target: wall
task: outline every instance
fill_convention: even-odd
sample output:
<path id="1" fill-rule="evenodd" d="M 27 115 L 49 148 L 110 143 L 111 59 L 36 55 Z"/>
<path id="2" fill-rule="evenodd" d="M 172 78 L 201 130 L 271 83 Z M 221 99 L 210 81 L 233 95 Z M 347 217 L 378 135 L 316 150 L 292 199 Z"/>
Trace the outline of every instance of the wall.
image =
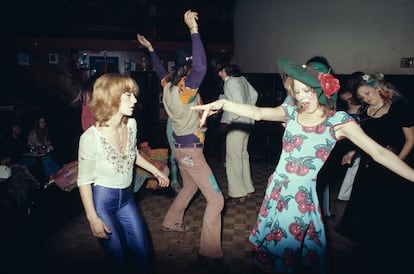
<path id="1" fill-rule="evenodd" d="M 84 54 L 86 55 L 86 59 L 90 66 L 90 70 L 87 74 L 92 74 L 96 71 L 92 68 L 91 59 L 100 58 L 102 62 L 106 58 L 113 60 L 117 59 L 118 63 L 117 69 L 123 74 L 127 74 L 131 71 L 141 70 L 140 65 L 141 59 L 149 60 L 149 56 L 146 52 L 142 51 L 125 51 L 103 50 L 94 50 L 82 49 L 84 50 L 79 50 L 80 55 Z M 95 67 L 101 65 L 103 65 L 99 63 L 95 63 Z"/>
<path id="2" fill-rule="evenodd" d="M 149 60 L 148 52 L 137 45 L 136 40 L 77 39 L 48 37 L 15 37 L 8 43 L 0 45 L 6 53 L 5 58 L 5 66 L 10 68 L 0 89 L 3 96 L 0 99 L 0 105 L 13 104 L 13 100 L 17 97 L 24 101 L 29 93 L 31 97 L 30 102 L 37 98 L 42 99 L 39 94 L 46 94 L 56 97 L 68 104 L 78 92 L 83 82 L 89 77 L 91 70 L 87 68 L 83 69 L 77 69 L 79 57 L 86 53 L 85 60 L 89 62 L 91 57 L 109 57 L 118 59 L 120 73 L 130 73 L 124 69 L 126 61 L 130 62 L 130 70 L 134 70 L 131 62 L 135 63 L 135 70 L 140 72 L 142 56 Z M 153 44 L 165 65 L 175 59 L 175 50 L 189 44 L 190 42 L 160 41 L 154 41 Z M 224 43 L 205 43 L 205 48 L 209 60 L 215 59 L 224 54 L 231 54 L 233 50 L 233 45 Z M 20 53 L 27 55 L 27 64 L 19 64 L 17 60 Z M 32 91 L 34 86 L 33 79 L 40 83 L 42 91 Z M 55 62 L 50 63 L 48 57 L 52 52 L 56 57 Z M 153 69 L 150 60 L 148 70 Z M 21 85 L 16 87 L 16 80 Z M 22 86 L 25 82 L 27 85 Z"/>
<path id="3" fill-rule="evenodd" d="M 236 60 L 246 72 L 265 73 L 277 73 L 277 58 L 284 57 L 300 62 L 304 62 L 309 58 L 315 55 L 323 55 L 328 58 L 336 73 L 343 74 L 349 74 L 357 70 L 372 72 L 380 71 L 386 74 L 414 74 L 414 68 L 400 68 L 400 57 L 414 57 L 414 38 L 413 34 L 414 18 L 414 0 L 399 0 L 395 1 L 383 0 L 350 0 L 344 1 L 312 0 L 275 1 L 269 0 L 238 0 L 234 13 L 234 51 Z"/>

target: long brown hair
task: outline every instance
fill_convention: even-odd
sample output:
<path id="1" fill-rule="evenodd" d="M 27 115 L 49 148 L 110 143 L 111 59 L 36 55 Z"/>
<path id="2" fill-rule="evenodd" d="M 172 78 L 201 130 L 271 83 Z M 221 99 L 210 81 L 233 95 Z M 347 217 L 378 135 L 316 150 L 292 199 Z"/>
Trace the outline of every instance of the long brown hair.
<path id="1" fill-rule="evenodd" d="M 190 64 L 186 64 L 177 68 L 177 69 L 168 74 L 165 78 L 167 82 L 171 83 L 170 90 L 173 86 L 177 86 L 183 77 L 187 76 L 191 68 L 191 66 Z"/>
<path id="2" fill-rule="evenodd" d="M 39 142 L 43 144 L 51 144 L 51 140 L 49 130 L 47 123 L 46 117 L 43 115 L 39 115 L 36 120 L 34 129 L 36 134 L 36 137 Z M 40 120 L 43 119 L 45 123 L 45 125 L 42 129 L 40 126 Z"/>

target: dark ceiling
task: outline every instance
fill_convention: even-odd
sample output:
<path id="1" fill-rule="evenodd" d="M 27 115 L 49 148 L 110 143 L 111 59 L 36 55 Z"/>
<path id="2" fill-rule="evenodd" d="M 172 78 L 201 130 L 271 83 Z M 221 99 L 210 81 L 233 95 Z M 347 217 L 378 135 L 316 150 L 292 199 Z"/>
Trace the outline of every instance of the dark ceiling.
<path id="1" fill-rule="evenodd" d="M 11 2 L 7 10 L 3 9 L 3 13 L 9 13 L 8 18 L 2 35 L 33 37 L 95 38 L 100 39 L 123 39 L 127 40 L 134 39 L 137 31 L 152 37 L 153 40 L 164 41 L 175 41 L 188 40 L 187 31 L 183 22 L 183 14 L 188 8 L 198 11 L 200 15 L 200 29 L 203 33 L 203 40 L 210 43 L 233 43 L 233 11 L 236 0 L 108 0 L 52 0 L 30 1 L 25 0 Z"/>

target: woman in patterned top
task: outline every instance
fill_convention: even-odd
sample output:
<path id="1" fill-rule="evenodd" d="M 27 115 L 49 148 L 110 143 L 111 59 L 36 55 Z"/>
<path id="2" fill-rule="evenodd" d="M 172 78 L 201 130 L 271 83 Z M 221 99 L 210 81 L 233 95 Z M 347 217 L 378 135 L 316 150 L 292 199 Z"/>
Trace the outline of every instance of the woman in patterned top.
<path id="1" fill-rule="evenodd" d="M 326 273 L 326 235 L 316 190 L 316 179 L 319 171 L 327 159 L 336 142 L 343 138 L 347 138 L 371 156 L 374 160 L 407 179 L 414 182 L 414 170 L 389 150 L 377 143 L 367 135 L 350 115 L 343 111 L 335 111 L 336 94 L 339 89 L 339 81 L 332 76 L 323 64 L 316 62 L 301 66 L 285 59 L 279 59 L 280 70 L 288 76 L 284 84 L 289 94 L 295 98 L 293 104 L 285 103 L 276 107 L 260 107 L 235 103 L 223 99 L 201 106 L 192 107 L 196 110 L 205 110 L 199 125 L 204 125 L 206 118 L 222 109 L 257 120 L 266 120 L 286 123 L 282 144 L 282 150 L 278 164 L 269 179 L 263 202 L 255 225 L 249 237 L 251 243 L 254 262 L 265 272 L 290 273 L 306 268 L 305 273 Z"/>
<path id="2" fill-rule="evenodd" d="M 150 243 L 143 218 L 139 212 L 133 197 L 132 186 L 133 168 L 135 164 L 147 170 L 157 178 L 161 187 L 167 187 L 169 183 L 169 178 L 141 156 L 138 150 L 136 141 L 137 131 L 136 120 L 131 117 L 138 92 L 138 85 L 131 77 L 119 74 L 105 74 L 97 79 L 93 87 L 93 97 L 90 106 L 95 119 L 95 124 L 87 129 L 80 137 L 78 159 L 79 165 L 77 182 L 83 206 L 93 234 L 99 241 L 104 250 L 110 273 L 125 273 L 126 258 L 131 258 L 131 266 L 136 273 L 151 273 Z"/>

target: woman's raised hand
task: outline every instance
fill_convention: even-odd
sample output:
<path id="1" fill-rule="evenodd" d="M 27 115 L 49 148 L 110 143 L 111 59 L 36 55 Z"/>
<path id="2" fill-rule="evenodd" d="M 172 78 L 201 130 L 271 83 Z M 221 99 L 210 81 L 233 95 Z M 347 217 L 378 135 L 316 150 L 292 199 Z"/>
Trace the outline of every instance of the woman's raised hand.
<path id="1" fill-rule="evenodd" d="M 184 14 L 184 20 L 186 24 L 190 30 L 193 28 L 198 28 L 198 22 L 197 24 L 198 17 L 198 13 L 191 10 L 187 10 Z"/>
<path id="2" fill-rule="evenodd" d="M 144 47 L 148 49 L 152 46 L 151 44 L 142 34 L 138 33 L 137 36 L 137 41 Z"/>

